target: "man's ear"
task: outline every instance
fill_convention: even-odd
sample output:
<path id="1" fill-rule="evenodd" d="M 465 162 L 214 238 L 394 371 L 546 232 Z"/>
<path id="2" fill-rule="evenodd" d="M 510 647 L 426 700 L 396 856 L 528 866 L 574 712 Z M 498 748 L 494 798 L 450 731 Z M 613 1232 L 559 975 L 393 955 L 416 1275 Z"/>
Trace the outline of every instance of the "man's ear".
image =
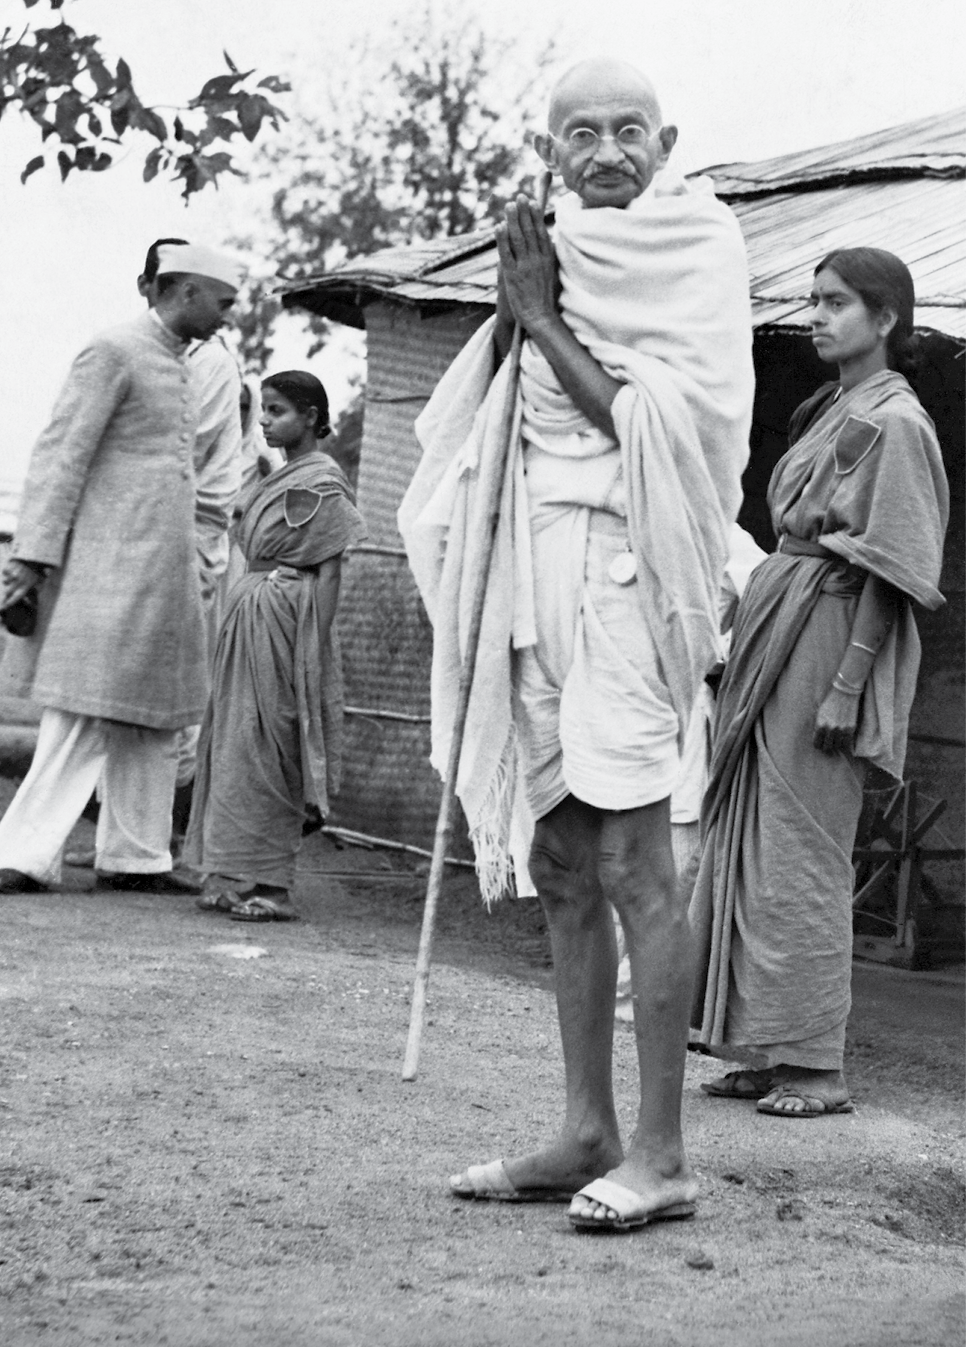
<path id="1" fill-rule="evenodd" d="M 555 142 L 549 134 L 539 133 L 533 137 L 533 144 L 534 148 L 548 170 L 554 173 L 559 172 Z"/>
<path id="2" fill-rule="evenodd" d="M 662 152 L 659 162 L 662 168 L 666 163 L 676 143 L 678 136 L 678 128 L 674 125 L 662 126 L 659 132 L 659 140 L 662 148 Z"/>
<path id="3" fill-rule="evenodd" d="M 141 273 L 137 279 L 137 287 L 139 295 L 145 299 L 149 298 L 151 283 L 147 278 L 145 274 Z"/>

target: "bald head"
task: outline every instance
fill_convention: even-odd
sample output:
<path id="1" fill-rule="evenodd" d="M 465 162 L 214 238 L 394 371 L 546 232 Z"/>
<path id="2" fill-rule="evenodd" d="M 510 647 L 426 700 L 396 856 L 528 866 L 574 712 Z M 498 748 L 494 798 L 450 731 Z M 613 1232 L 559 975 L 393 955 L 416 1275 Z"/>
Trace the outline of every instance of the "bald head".
<path id="1" fill-rule="evenodd" d="M 676 127 L 662 125 L 661 111 L 653 85 L 641 71 L 626 62 L 608 58 L 595 58 L 579 63 L 564 74 L 553 90 L 548 117 L 548 133 L 534 136 L 534 147 L 552 173 L 560 175 L 566 188 L 578 194 L 586 208 L 611 206 L 623 209 L 647 190 L 656 172 L 665 165 L 677 138 Z"/>
<path id="2" fill-rule="evenodd" d="M 552 91 L 548 116 L 548 128 L 552 134 L 557 135 L 574 110 L 616 100 L 638 108 L 646 114 L 652 131 L 661 126 L 661 110 L 653 85 L 643 73 L 631 64 L 611 58 L 593 58 L 581 62 L 569 69 L 559 80 Z"/>

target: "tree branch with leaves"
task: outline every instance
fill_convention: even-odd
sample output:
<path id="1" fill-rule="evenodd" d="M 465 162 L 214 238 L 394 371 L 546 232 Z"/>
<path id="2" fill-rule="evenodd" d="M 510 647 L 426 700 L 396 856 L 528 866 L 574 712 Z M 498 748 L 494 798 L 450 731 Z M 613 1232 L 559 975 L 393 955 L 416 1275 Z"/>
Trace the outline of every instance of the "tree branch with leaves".
<path id="1" fill-rule="evenodd" d="M 341 59 L 329 60 L 331 75 L 310 109 L 303 103 L 281 135 L 260 149 L 247 176 L 262 206 L 260 227 L 233 242 L 251 254 L 266 256 L 275 274 L 252 278 L 237 319 L 243 357 L 251 368 L 262 368 L 272 353 L 272 330 L 280 308 L 272 293 L 277 278 L 298 279 L 328 271 L 346 259 L 398 245 L 460 235 L 499 218 L 514 191 L 533 189 L 533 175 L 526 167 L 526 144 L 547 97 L 550 71 L 558 56 L 552 41 L 530 51 L 517 33 L 511 39 L 493 34 L 470 5 L 451 4 L 443 22 L 429 5 L 422 5 L 395 19 L 381 39 L 356 40 Z M 326 319 L 305 315 L 313 340 L 309 356 L 324 346 L 330 329 Z"/>
<path id="2" fill-rule="evenodd" d="M 31 27 L 28 22 L 17 34 L 8 26 L 0 36 L 0 117 L 16 109 L 36 123 L 42 143 L 59 145 L 55 158 L 63 181 L 75 170 L 101 172 L 112 166 L 118 148 L 134 133 L 143 132 L 158 142 L 146 153 L 142 177 L 149 182 L 163 171 L 180 184 L 185 201 L 226 172 L 238 174 L 231 153 L 221 147 L 238 135 L 253 143 L 266 121 L 278 132 L 287 115 L 267 97 L 289 91 L 290 86 L 273 74 L 252 83 L 255 70 L 240 71 L 225 51 L 228 73 L 213 76 L 184 108 L 177 109 L 171 127 L 156 108 L 146 105 L 136 91 L 130 66 L 123 58 L 109 64 L 97 35 L 81 35 L 62 19 L 51 27 Z M 22 184 L 47 164 L 47 154 L 33 156 L 20 175 Z M 52 12 L 60 11 L 65 0 L 47 0 Z M 34 10 L 41 0 L 22 0 L 26 10 Z"/>

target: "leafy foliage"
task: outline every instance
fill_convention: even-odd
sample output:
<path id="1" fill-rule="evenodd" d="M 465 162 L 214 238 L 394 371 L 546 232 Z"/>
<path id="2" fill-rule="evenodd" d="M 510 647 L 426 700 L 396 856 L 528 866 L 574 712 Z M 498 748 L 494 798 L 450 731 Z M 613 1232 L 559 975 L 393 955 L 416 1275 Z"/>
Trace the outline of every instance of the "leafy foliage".
<path id="1" fill-rule="evenodd" d="M 250 86 L 254 71 L 240 72 L 225 52 L 229 73 L 208 79 L 196 97 L 174 117 L 172 130 L 157 110 L 144 104 L 135 90 L 131 69 L 122 58 L 111 68 L 102 52 L 100 37 L 79 34 L 63 20 L 52 27 L 25 28 L 17 38 L 8 27 L 0 37 L 0 117 L 13 107 L 33 119 L 39 128 L 42 142 L 59 142 L 56 159 L 63 181 L 73 170 L 101 172 L 113 163 L 113 150 L 133 132 L 144 132 L 159 142 L 146 153 L 143 175 L 147 183 L 164 171 L 181 184 L 185 200 L 226 172 L 237 173 L 230 153 L 214 146 L 230 142 L 236 134 L 254 142 L 266 120 L 277 132 L 286 115 L 266 95 L 286 92 L 290 86 L 271 75 Z M 21 174 L 21 183 L 46 164 L 46 154 L 33 156 Z M 52 11 L 61 10 L 64 0 L 48 0 Z M 40 0 L 22 0 L 27 9 L 34 9 Z"/>
<path id="2" fill-rule="evenodd" d="M 254 254 L 265 252 L 265 233 L 273 270 L 291 280 L 322 273 L 346 259 L 392 246 L 461 234 L 501 217 L 505 203 L 516 190 L 532 190 L 533 174 L 522 170 L 528 135 L 546 101 L 549 65 L 556 59 L 552 43 L 527 56 L 518 37 L 494 37 L 466 7 L 444 27 L 427 6 L 390 24 L 383 42 L 354 42 L 343 60 L 333 63 L 318 107 L 297 112 L 284 133 L 260 150 L 251 180 L 270 194 L 259 232 L 234 242 Z M 242 353 L 250 367 L 263 367 L 271 353 L 271 331 L 280 306 L 271 293 L 276 280 L 267 276 L 251 285 L 239 322 Z M 323 318 L 309 317 L 316 353 L 325 342 L 329 326 Z"/>

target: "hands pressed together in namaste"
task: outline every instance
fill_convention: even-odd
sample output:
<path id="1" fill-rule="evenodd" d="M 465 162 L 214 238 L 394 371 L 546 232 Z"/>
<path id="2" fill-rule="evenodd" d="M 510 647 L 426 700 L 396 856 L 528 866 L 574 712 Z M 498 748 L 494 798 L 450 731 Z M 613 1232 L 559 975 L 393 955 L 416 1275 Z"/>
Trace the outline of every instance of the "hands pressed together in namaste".
<path id="1" fill-rule="evenodd" d="M 504 222 L 497 228 L 497 244 L 500 261 L 497 308 L 498 337 L 511 333 L 514 321 L 519 322 L 527 333 L 533 335 L 541 325 L 558 317 L 557 302 L 560 290 L 556 258 L 541 206 L 520 193 L 506 208 Z"/>
<path id="2" fill-rule="evenodd" d="M 506 356 L 512 345 L 514 323 L 518 323 L 551 365 L 563 389 L 593 425 L 612 437 L 615 433 L 610 408 L 622 385 L 610 376 L 581 345 L 563 319 L 558 306 L 560 291 L 557 261 L 553 244 L 545 223 L 543 205 L 520 193 L 506 208 L 504 222 L 497 228 L 497 243 L 500 261 L 494 342 L 499 360 Z"/>

